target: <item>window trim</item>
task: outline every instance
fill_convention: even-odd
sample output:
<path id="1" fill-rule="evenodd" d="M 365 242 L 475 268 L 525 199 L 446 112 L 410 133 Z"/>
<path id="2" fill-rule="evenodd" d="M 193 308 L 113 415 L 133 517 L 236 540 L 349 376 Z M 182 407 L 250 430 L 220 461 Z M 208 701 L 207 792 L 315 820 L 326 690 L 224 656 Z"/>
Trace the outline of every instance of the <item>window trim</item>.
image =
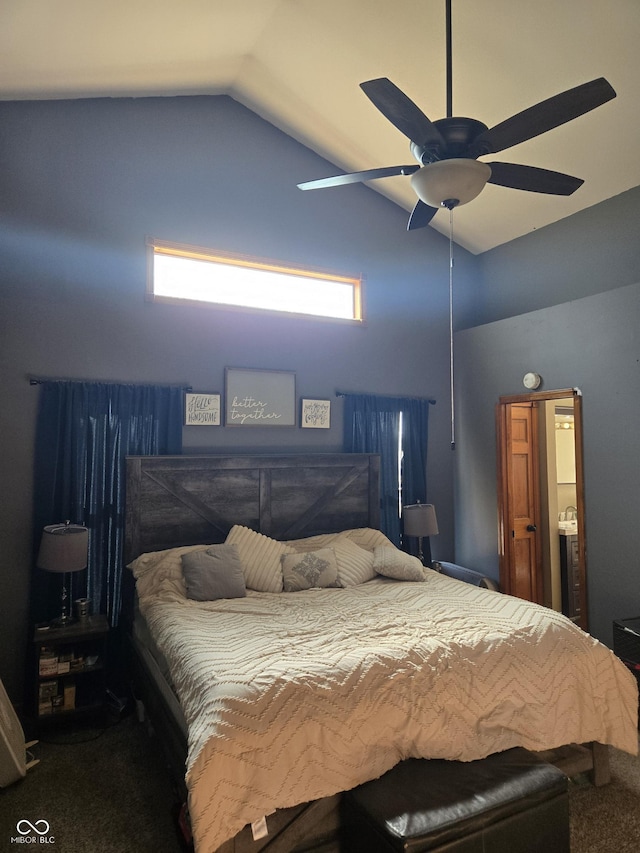
<path id="1" fill-rule="evenodd" d="M 318 268 L 300 266 L 295 264 L 215 250 L 193 245 L 155 239 L 147 237 L 147 275 L 145 301 L 169 304 L 200 306 L 211 308 L 215 310 L 226 310 L 264 314 L 269 316 L 288 317 L 294 319 L 306 319 L 360 326 L 364 324 L 363 292 L 364 288 L 364 276 L 350 276 Z M 314 314 L 224 303 L 156 294 L 154 290 L 154 259 L 157 254 L 219 263 L 251 269 L 288 274 L 302 278 L 326 280 L 350 284 L 353 288 L 353 318 L 334 317 L 327 315 Z"/>

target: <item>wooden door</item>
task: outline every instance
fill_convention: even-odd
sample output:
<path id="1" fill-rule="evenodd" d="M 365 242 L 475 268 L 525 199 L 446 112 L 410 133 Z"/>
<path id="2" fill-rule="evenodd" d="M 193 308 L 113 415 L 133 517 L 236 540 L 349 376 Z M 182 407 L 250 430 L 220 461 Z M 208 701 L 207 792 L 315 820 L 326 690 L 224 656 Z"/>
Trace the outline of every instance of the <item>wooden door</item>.
<path id="1" fill-rule="evenodd" d="M 575 429 L 576 496 L 578 526 L 578 561 L 576 586 L 579 590 L 579 614 L 576 621 L 584 630 L 588 630 L 587 572 L 582 427 L 582 397 L 578 388 L 570 388 L 501 397 L 496 409 L 498 476 L 498 538 L 501 586 L 503 591 L 542 603 L 551 596 L 545 588 L 540 541 L 541 522 L 546 518 L 550 531 L 555 531 L 555 518 L 550 520 L 548 501 L 541 499 L 539 486 L 541 461 L 538 450 L 538 407 L 546 401 L 573 398 Z M 537 513 L 534 521 L 529 514 L 529 504 Z M 539 529 L 533 532 L 525 528 L 533 524 Z"/>
<path id="2" fill-rule="evenodd" d="M 505 511 L 503 521 L 505 527 L 503 539 L 504 553 L 501 562 L 501 585 L 506 593 L 542 604 L 544 599 L 544 588 L 538 543 L 539 496 L 538 477 L 537 415 L 536 404 L 532 402 L 508 404 L 504 409 L 503 433 L 505 437 L 504 450 L 504 481 Z"/>

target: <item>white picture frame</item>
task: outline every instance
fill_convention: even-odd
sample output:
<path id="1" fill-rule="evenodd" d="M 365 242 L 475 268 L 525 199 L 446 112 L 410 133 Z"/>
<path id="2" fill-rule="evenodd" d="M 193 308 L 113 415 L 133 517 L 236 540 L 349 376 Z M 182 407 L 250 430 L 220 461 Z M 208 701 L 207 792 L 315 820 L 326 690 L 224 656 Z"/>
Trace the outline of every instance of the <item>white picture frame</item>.
<path id="1" fill-rule="evenodd" d="M 324 399 L 302 399 L 301 414 L 301 427 L 305 428 L 326 429 L 330 429 L 330 415 L 331 405 L 330 400 Z"/>
<path id="2" fill-rule="evenodd" d="M 219 426 L 221 423 L 221 395 L 218 393 L 199 393 L 185 392 L 185 425 L 192 426 Z"/>

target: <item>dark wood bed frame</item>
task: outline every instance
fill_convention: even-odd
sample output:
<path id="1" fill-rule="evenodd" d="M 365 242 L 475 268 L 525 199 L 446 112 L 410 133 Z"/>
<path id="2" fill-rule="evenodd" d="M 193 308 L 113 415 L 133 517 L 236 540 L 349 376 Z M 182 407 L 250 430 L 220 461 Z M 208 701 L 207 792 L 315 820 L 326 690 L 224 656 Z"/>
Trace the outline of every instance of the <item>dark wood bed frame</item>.
<path id="1" fill-rule="evenodd" d="M 223 542 L 233 524 L 241 524 L 281 541 L 360 527 L 380 528 L 380 456 L 373 454 L 311 454 L 307 455 L 130 457 L 126 461 L 126 518 L 125 565 L 145 552 L 187 545 Z M 268 818 L 270 836 L 255 843 L 248 827 L 222 846 L 218 853 L 290 853 L 295 850 L 338 851 L 340 795 L 318 801 L 278 812 Z M 132 644 L 132 672 L 134 695 L 140 700 L 161 743 L 179 797 L 187 799 L 184 778 L 187 742 L 167 703 L 159 691 L 142 657 Z M 133 579 L 130 572 L 125 572 L 123 612 L 130 619 L 133 614 Z"/>
<path id="2" fill-rule="evenodd" d="M 284 540 L 359 527 L 379 527 L 380 513 L 379 481 L 380 461 L 376 454 L 319 454 L 287 456 L 168 456 L 128 457 L 126 479 L 126 532 L 125 551 L 127 563 L 143 552 L 193 544 L 210 544 L 223 541 L 233 524 L 242 524 L 276 539 Z"/>
<path id="3" fill-rule="evenodd" d="M 282 541 L 361 527 L 379 528 L 380 514 L 379 484 L 380 460 L 376 454 L 311 454 L 307 455 L 128 457 L 126 464 L 126 520 L 125 565 L 144 552 L 194 544 L 211 544 L 224 541 L 230 528 L 238 523 Z M 295 850 L 328 853 L 339 850 L 339 795 L 281 811 L 269 817 L 270 836 L 256 843 L 247 827 L 220 848 L 218 853 L 290 853 Z M 143 660 L 132 643 L 132 676 L 135 696 L 140 699 L 162 745 L 179 795 L 187 800 L 184 778 L 187 742 Z M 567 747 L 546 757 L 570 775 L 591 770 L 594 785 L 608 782 L 608 750 L 599 744 Z M 126 571 L 123 583 L 123 613 L 126 619 L 133 615 L 134 587 L 132 574 Z"/>

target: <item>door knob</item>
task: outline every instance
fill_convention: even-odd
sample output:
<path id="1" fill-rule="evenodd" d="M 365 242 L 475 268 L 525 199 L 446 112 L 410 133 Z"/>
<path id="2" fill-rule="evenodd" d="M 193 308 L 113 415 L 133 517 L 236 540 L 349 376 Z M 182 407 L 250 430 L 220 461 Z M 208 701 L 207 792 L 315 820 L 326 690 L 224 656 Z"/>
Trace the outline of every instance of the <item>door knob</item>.
<path id="1" fill-rule="evenodd" d="M 527 524 L 526 530 L 529 532 L 536 532 L 537 530 L 537 526 L 534 524 L 529 524 L 528 526 Z"/>

